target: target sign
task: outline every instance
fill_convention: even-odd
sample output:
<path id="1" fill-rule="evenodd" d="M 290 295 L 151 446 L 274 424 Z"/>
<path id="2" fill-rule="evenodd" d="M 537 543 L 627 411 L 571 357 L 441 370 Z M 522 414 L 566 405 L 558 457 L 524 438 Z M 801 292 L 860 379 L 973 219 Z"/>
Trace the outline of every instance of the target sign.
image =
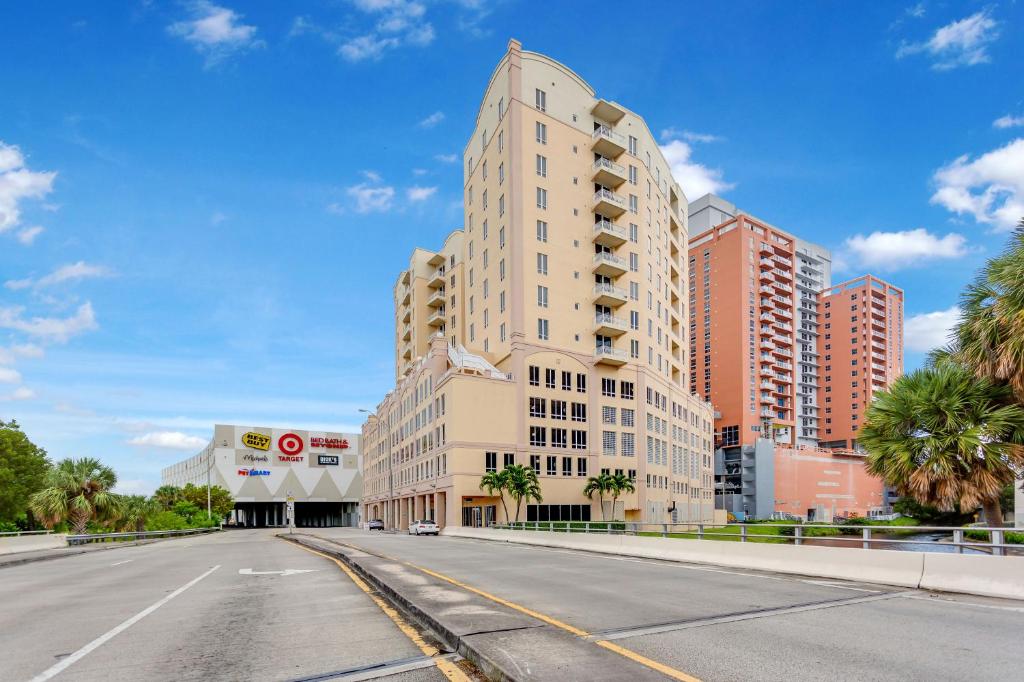
<path id="1" fill-rule="evenodd" d="M 303 443 L 300 437 L 293 433 L 285 433 L 278 441 L 279 450 L 286 455 L 296 455 L 303 450 Z"/>

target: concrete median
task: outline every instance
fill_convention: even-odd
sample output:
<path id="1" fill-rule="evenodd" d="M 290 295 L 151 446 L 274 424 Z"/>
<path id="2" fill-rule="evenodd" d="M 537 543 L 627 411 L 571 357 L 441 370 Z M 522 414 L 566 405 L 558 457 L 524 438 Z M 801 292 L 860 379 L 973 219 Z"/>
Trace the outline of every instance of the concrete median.
<path id="1" fill-rule="evenodd" d="M 35 534 L 30 535 L 4 536 L 0 538 L 0 555 L 4 555 L 43 550 L 55 549 L 67 547 L 66 534 Z"/>
<path id="2" fill-rule="evenodd" d="M 746 543 L 590 533 L 567 533 L 544 531 L 518 531 L 476 528 L 449 528 L 443 530 L 443 535 L 647 558 L 827 578 L 1017 599 L 1024 599 L 1024 557 L 977 556 L 903 551 L 869 550 L 854 548 L 784 545 L 750 542 Z"/>
<path id="3" fill-rule="evenodd" d="M 1019 599 L 1024 599 L 1024 557 L 1002 557 L 979 555 L 965 555 L 934 553 L 925 553 L 924 568 L 920 583 L 922 589 L 951 592 L 961 592 L 986 596 Z"/>

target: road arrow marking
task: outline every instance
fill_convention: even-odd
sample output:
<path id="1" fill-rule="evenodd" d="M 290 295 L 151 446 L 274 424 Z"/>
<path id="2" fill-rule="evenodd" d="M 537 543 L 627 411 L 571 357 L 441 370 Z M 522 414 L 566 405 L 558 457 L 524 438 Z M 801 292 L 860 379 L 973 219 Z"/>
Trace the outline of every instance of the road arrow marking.
<path id="1" fill-rule="evenodd" d="M 278 571 L 255 571 L 249 567 L 244 569 L 239 569 L 239 574 L 244 575 L 280 575 L 285 576 L 310 572 L 314 572 L 320 569 L 289 569 Z"/>

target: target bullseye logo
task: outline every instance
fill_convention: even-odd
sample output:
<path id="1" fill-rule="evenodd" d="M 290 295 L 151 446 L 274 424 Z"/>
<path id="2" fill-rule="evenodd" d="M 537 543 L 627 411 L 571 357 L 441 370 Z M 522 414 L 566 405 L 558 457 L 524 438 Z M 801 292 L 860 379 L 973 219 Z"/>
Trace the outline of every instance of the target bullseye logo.
<path id="1" fill-rule="evenodd" d="M 286 455 L 292 456 L 297 455 L 303 450 L 303 441 L 299 436 L 293 433 L 286 433 L 280 437 L 278 442 L 279 450 Z"/>

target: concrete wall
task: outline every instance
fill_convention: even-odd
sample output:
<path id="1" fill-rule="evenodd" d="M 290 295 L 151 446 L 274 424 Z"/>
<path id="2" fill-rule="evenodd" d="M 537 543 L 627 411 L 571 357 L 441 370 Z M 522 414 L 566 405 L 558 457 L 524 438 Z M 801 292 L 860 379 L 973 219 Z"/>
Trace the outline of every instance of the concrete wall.
<path id="1" fill-rule="evenodd" d="M 1024 557 L 1002 557 L 806 546 L 688 540 L 625 535 L 575 534 L 540 531 L 512 531 L 491 529 L 447 528 L 446 535 L 597 552 L 601 553 L 771 571 L 781 573 L 878 583 L 899 586 L 1024 600 Z"/>
<path id="2" fill-rule="evenodd" d="M 41 534 L 37 535 L 5 536 L 0 538 L 0 555 L 41 550 L 61 548 L 67 546 L 66 535 L 62 534 Z"/>

